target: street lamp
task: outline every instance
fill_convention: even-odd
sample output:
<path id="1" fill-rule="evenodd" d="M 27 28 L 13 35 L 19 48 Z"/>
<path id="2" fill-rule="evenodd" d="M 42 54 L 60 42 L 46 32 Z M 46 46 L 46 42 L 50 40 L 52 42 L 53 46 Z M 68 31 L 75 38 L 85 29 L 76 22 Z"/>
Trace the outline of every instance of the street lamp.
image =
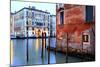
<path id="1" fill-rule="evenodd" d="M 50 42 L 51 30 L 51 23 L 50 25 L 49 23 L 50 27 L 48 27 L 49 34 L 48 37 L 48 64 L 50 64 Z"/>
<path id="2" fill-rule="evenodd" d="M 49 40 L 48 45 L 48 64 L 50 64 L 50 34 L 48 37 L 48 42 Z M 51 35 L 50 31 L 49 32 Z M 50 30 L 50 29 L 49 28 L 49 30 Z"/>
<path id="3" fill-rule="evenodd" d="M 28 16 L 27 18 L 27 22 L 26 20 L 27 27 L 26 25 L 27 34 L 26 32 L 27 36 L 26 39 L 27 37 L 27 41 L 26 48 L 27 48 L 26 51 L 26 56 L 27 64 L 29 60 L 28 53 Z"/>

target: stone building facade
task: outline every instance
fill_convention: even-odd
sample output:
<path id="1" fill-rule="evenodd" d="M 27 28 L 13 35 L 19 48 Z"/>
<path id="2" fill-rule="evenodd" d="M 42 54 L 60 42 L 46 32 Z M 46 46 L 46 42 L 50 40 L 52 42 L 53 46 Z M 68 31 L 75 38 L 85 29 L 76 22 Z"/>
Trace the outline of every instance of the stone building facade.
<path id="1" fill-rule="evenodd" d="M 42 32 L 45 32 L 46 34 L 46 36 L 48 36 L 50 32 L 49 33 L 50 27 L 50 13 L 46 11 L 44 11 L 37 9 L 34 7 L 28 6 L 30 7 L 25 7 L 21 9 L 18 11 L 17 11 L 13 14 L 14 16 L 14 21 L 15 25 L 14 28 L 15 32 L 14 30 L 16 36 L 26 37 L 27 35 L 28 34 L 25 32 L 29 31 L 28 32 L 29 37 L 36 36 L 36 37 L 41 36 L 42 36 Z M 27 29 L 28 26 L 28 31 Z"/>

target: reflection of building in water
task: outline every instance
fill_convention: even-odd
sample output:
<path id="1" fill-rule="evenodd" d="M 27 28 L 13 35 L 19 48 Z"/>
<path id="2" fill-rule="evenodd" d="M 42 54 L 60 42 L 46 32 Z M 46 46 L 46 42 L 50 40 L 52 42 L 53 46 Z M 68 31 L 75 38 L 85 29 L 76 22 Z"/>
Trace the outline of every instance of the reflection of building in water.
<path id="1" fill-rule="evenodd" d="M 36 46 L 35 44 L 36 48 L 35 49 L 37 52 L 38 54 L 39 46 L 39 39 L 36 39 Z"/>
<path id="2" fill-rule="evenodd" d="M 56 16 L 56 22 L 57 20 L 56 24 L 57 28 L 56 26 L 57 30 L 57 46 L 60 47 L 64 47 L 62 46 L 60 46 L 64 43 L 66 44 L 63 46 L 66 46 L 68 41 L 68 48 L 69 47 L 81 50 L 82 48 L 85 51 L 87 51 L 93 54 L 95 53 L 95 31 L 94 27 L 95 21 L 94 6 L 80 5 L 63 4 L 62 4 L 57 4 L 56 13 L 57 13 Z M 67 49 L 65 48 L 61 49 L 65 51 Z"/>
<path id="3" fill-rule="evenodd" d="M 34 7 L 32 7 L 28 6 L 30 7 L 25 7 L 18 11 L 13 14 L 14 18 L 14 25 L 15 23 L 14 27 L 14 31 L 16 34 L 16 36 L 26 36 L 26 31 L 27 33 L 26 27 L 28 26 L 28 32 L 29 34 L 27 35 L 32 36 L 41 36 L 42 31 L 43 32 L 46 32 L 47 36 L 48 36 L 50 24 L 50 13 L 46 11 L 39 10 Z M 27 24 L 28 21 L 28 25 Z"/>
<path id="4" fill-rule="evenodd" d="M 14 54 L 13 50 L 14 52 L 13 46 L 13 42 L 11 40 L 10 44 L 11 42 L 10 51 L 10 59 L 11 57 L 10 63 L 13 64 L 13 58 Z"/>
<path id="5" fill-rule="evenodd" d="M 11 14 L 11 18 L 10 25 L 10 29 L 11 37 L 15 36 L 14 35 L 14 16 L 12 12 Z"/>

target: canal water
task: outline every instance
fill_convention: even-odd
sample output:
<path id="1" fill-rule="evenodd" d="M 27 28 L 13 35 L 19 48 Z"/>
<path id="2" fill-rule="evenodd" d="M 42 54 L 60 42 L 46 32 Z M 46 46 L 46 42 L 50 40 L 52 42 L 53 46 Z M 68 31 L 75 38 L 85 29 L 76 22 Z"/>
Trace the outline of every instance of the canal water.
<path id="1" fill-rule="evenodd" d="M 28 39 L 28 63 L 27 60 L 27 39 L 15 39 L 11 40 L 11 42 L 10 46 L 11 44 L 10 48 L 11 46 L 10 50 L 11 48 L 10 54 L 11 66 L 27 65 L 37 65 L 48 64 L 48 62 L 51 64 L 61 63 L 65 63 L 66 62 L 66 58 L 65 54 L 64 54 L 57 52 L 56 55 L 54 51 L 50 51 L 50 58 L 48 58 L 48 50 L 46 49 L 47 48 L 48 44 L 48 38 L 46 38 L 46 41 L 41 39 L 42 38 L 37 38 L 35 39 Z M 80 58 L 72 57 L 69 56 L 67 60 L 69 61 L 67 62 L 79 62 L 82 60 Z M 50 38 L 50 47 L 55 48 L 56 46 L 56 38 Z M 46 47 L 45 49 L 45 45 L 44 47 L 43 54 L 42 56 L 42 40 L 43 42 L 44 41 L 44 43 L 46 43 Z"/>

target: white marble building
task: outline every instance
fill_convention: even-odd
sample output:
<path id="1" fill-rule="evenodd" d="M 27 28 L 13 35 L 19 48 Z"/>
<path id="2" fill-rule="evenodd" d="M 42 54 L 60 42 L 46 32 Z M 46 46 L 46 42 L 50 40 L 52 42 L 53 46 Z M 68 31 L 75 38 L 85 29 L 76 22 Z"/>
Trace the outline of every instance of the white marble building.
<path id="1" fill-rule="evenodd" d="M 14 31 L 16 36 L 22 36 L 26 37 L 27 35 L 27 30 L 28 32 L 28 36 L 32 37 L 33 36 L 37 36 L 37 37 L 42 35 L 42 32 L 46 32 L 46 36 L 48 36 L 50 33 L 49 29 L 50 31 L 50 13 L 49 12 L 40 10 L 35 8 L 36 7 L 32 7 L 28 6 L 30 7 L 25 7 L 21 9 L 20 10 L 15 12 L 14 14 L 13 12 L 14 18 Z M 28 31 L 27 29 L 28 26 Z"/>

